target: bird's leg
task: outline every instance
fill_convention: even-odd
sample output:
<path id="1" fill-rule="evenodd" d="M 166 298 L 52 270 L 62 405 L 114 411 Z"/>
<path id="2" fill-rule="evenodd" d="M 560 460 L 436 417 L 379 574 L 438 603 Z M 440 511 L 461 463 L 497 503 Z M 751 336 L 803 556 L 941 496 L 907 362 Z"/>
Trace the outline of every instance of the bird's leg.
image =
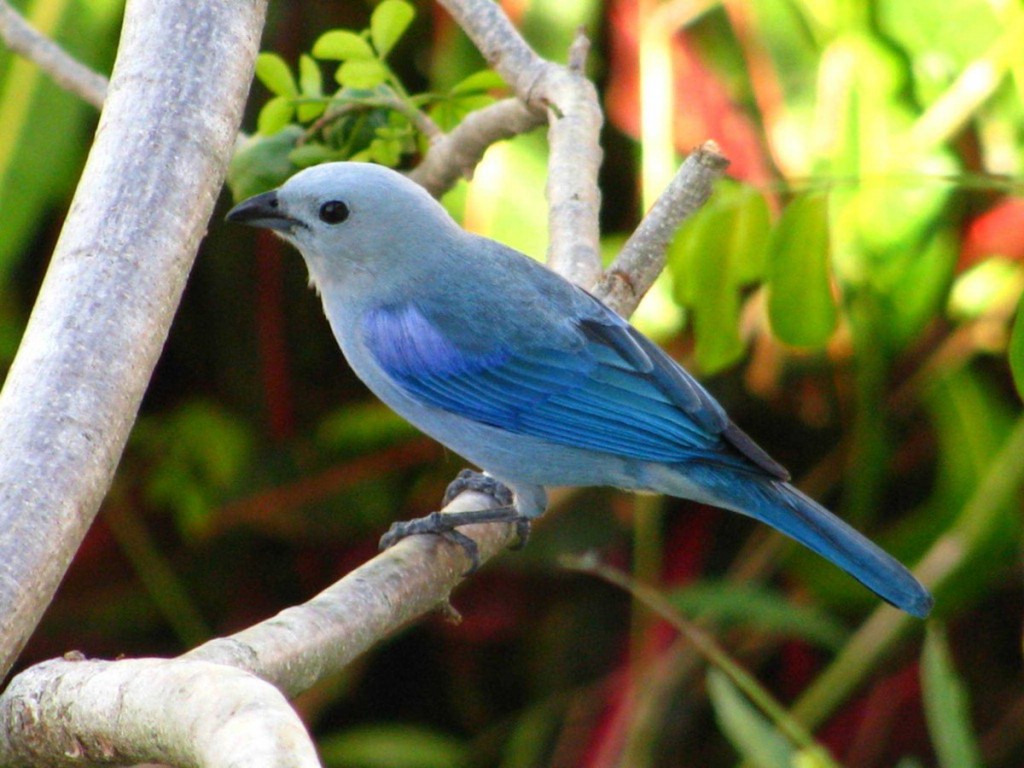
<path id="1" fill-rule="evenodd" d="M 495 499 L 500 505 L 492 508 L 444 513 L 434 512 L 421 518 L 393 523 L 391 527 L 380 540 L 380 550 L 388 549 L 402 539 L 412 535 L 434 534 L 460 545 L 464 549 L 472 564 L 468 574 L 479 568 L 479 554 L 476 542 L 456 529 L 465 525 L 500 522 L 515 524 L 519 541 L 511 548 L 521 549 L 529 539 L 530 521 L 515 508 L 512 491 L 492 477 L 470 470 L 462 470 L 454 481 L 448 486 L 443 501 L 445 506 L 466 489 L 486 494 Z"/>

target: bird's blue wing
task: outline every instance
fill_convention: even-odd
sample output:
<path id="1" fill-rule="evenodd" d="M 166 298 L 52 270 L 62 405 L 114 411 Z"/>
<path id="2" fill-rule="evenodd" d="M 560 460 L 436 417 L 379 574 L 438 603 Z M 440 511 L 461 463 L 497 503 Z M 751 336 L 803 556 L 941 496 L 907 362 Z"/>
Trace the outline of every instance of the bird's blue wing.
<path id="1" fill-rule="evenodd" d="M 582 309 L 567 335 L 552 334 L 551 339 L 516 344 L 496 342 L 484 347 L 459 341 L 457 332 L 441 330 L 445 324 L 412 304 L 375 309 L 363 317 L 363 342 L 385 372 L 410 395 L 427 404 L 506 431 L 546 439 L 553 442 L 642 460 L 671 463 L 706 457 L 748 467 L 750 462 L 777 477 L 786 473 L 730 421 L 718 403 L 691 377 L 655 345 L 596 300 L 581 293 Z"/>

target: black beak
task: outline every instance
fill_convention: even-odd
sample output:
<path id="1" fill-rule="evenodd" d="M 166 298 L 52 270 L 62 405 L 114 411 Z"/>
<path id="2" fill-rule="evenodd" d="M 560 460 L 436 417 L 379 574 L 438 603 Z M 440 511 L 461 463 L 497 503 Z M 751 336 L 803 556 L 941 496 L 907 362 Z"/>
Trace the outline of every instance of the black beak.
<path id="1" fill-rule="evenodd" d="M 258 227 L 282 231 L 289 231 L 299 224 L 297 220 L 284 214 L 280 209 L 276 190 L 265 193 L 252 197 L 236 205 L 226 216 L 227 221 Z"/>

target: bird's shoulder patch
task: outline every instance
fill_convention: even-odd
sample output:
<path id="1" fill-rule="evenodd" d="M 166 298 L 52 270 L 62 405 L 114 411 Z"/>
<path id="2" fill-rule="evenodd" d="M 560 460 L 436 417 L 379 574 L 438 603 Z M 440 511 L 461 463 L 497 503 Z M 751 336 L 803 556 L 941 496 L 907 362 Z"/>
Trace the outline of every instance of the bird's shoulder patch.
<path id="1" fill-rule="evenodd" d="M 362 318 L 362 337 L 365 345 L 381 367 L 391 375 L 401 377 L 439 375 L 455 375 L 477 371 L 500 362 L 504 355 L 500 350 L 487 354 L 476 354 L 463 349 L 447 334 L 443 332 L 414 304 L 381 306 L 365 313 Z"/>

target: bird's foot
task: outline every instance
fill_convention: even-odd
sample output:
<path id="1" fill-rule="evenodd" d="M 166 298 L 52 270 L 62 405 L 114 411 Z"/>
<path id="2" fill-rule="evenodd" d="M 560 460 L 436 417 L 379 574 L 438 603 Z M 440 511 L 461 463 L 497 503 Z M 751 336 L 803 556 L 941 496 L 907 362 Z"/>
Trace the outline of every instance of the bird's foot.
<path id="1" fill-rule="evenodd" d="M 485 509 L 443 513 L 435 512 L 420 518 L 394 523 L 380 540 L 380 550 L 388 549 L 402 539 L 412 535 L 429 534 L 438 535 L 462 547 L 471 562 L 471 566 L 467 574 L 474 572 L 480 565 L 477 543 L 456 529 L 467 525 L 498 522 L 515 524 L 518 540 L 512 549 L 521 549 L 528 541 L 530 530 L 530 520 L 519 513 L 513 504 L 513 494 L 507 487 L 490 477 L 470 470 L 463 470 L 448 487 L 444 499 L 445 506 L 465 489 L 485 493 L 495 499 L 501 506 Z"/>
<path id="2" fill-rule="evenodd" d="M 515 524 L 519 540 L 514 548 L 522 547 L 528 538 L 530 524 L 528 519 L 520 515 L 513 506 L 445 513 L 433 512 L 423 517 L 394 523 L 380 540 L 380 550 L 386 550 L 408 536 L 424 534 L 432 534 L 437 535 L 462 547 L 472 564 L 466 575 L 477 570 L 480 564 L 478 547 L 474 540 L 457 530 L 460 527 L 467 525 L 498 522 Z"/>
<path id="3" fill-rule="evenodd" d="M 469 469 L 463 469 L 448 486 L 442 500 L 442 505 L 446 506 L 454 500 L 458 495 L 467 490 L 482 493 L 491 497 L 502 507 L 513 506 L 513 493 L 509 488 L 489 475 Z"/>
<path id="4" fill-rule="evenodd" d="M 443 497 L 442 505 L 446 506 L 454 500 L 458 495 L 467 490 L 482 493 L 491 497 L 503 508 L 514 506 L 514 494 L 507 486 L 489 475 L 469 469 L 463 469 L 448 486 Z M 503 522 L 514 522 L 516 526 L 517 538 L 516 543 L 508 547 L 513 550 L 519 550 L 525 547 L 529 539 L 531 528 L 530 519 L 522 515 L 516 515 L 514 519 L 508 520 L 502 519 Z"/>

